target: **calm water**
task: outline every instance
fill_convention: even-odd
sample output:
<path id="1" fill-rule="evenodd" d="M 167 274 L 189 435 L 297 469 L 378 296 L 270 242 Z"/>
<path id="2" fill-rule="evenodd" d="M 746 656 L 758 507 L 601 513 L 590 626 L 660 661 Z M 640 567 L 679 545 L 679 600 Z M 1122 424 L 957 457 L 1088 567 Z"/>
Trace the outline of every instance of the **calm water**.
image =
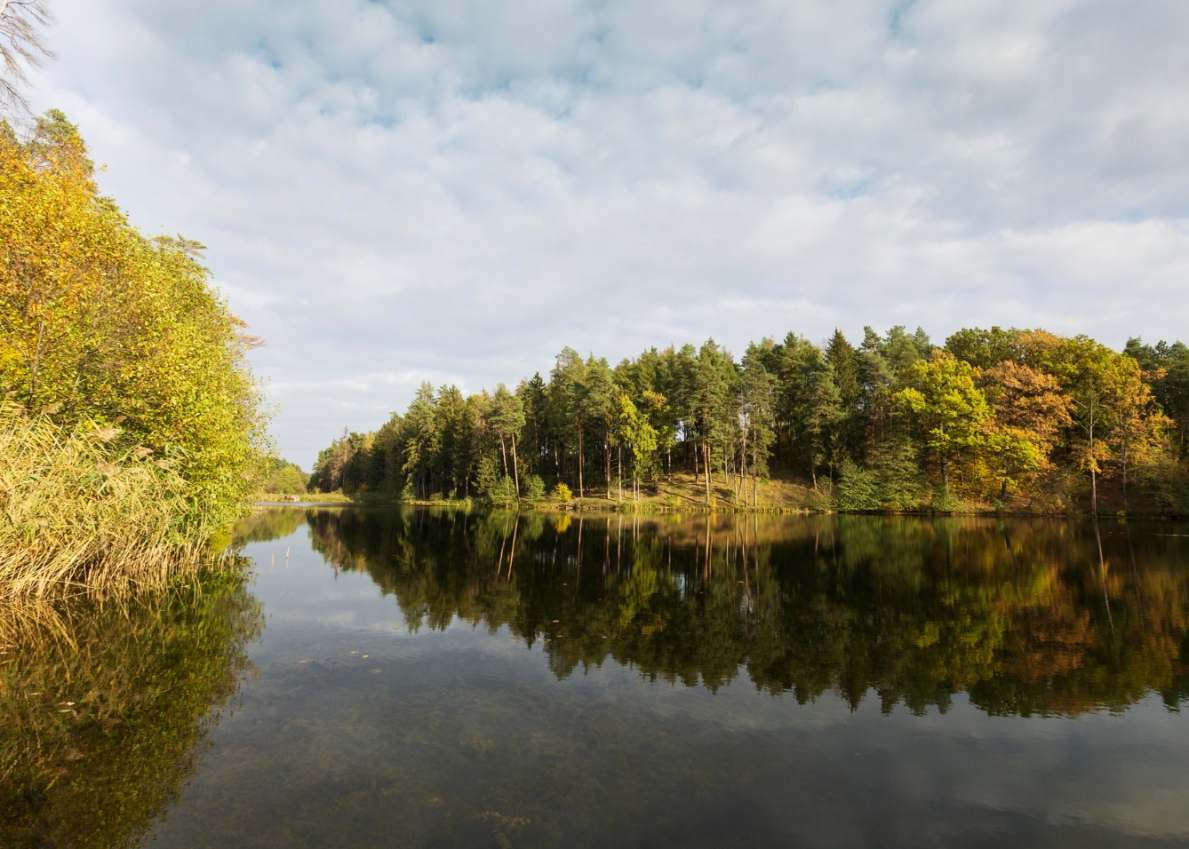
<path id="1" fill-rule="evenodd" d="M 210 580 L 139 608 L 67 609 L 57 624 L 10 624 L 0 663 L 0 845 L 20 847 L 346 847 L 1189 846 L 1189 605 L 1189 527 L 1173 524 L 1079 524 L 1055 521 L 926 520 L 859 517 L 633 519 L 284 508 L 258 514 L 241 529 L 247 579 Z"/>

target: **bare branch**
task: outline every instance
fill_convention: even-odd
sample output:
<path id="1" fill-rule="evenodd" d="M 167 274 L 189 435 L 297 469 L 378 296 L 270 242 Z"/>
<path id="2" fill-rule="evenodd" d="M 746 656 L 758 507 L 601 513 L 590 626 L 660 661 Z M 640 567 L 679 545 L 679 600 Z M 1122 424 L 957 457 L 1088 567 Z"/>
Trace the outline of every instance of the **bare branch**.
<path id="1" fill-rule="evenodd" d="M 0 116 L 19 118 L 27 116 L 30 110 L 22 89 L 27 83 L 27 69 L 41 66 L 42 58 L 53 58 L 53 54 L 45 45 L 40 30 L 53 22 L 53 16 L 46 0 L 0 0 Z"/>

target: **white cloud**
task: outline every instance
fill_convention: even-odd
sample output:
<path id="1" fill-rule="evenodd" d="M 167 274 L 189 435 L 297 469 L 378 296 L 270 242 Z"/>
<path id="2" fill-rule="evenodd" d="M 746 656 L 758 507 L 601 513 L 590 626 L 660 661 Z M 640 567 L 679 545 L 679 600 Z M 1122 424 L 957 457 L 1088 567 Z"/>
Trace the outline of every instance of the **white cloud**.
<path id="1" fill-rule="evenodd" d="M 128 0 L 58 0 L 53 45 L 61 58 L 42 73 L 35 99 L 67 110 L 108 169 L 101 182 L 146 230 L 180 231 L 210 245 L 209 262 L 232 304 L 270 343 L 254 360 L 285 408 L 276 425 L 284 453 L 304 464 L 344 426 L 373 427 L 406 404 L 419 380 L 456 381 L 469 391 L 543 370 L 564 343 L 619 359 L 648 346 L 716 338 L 740 352 L 748 340 L 794 330 L 819 340 L 837 325 L 857 336 L 863 325 L 922 324 L 937 337 L 973 323 L 1038 326 L 1093 334 L 1117 346 L 1130 334 L 1175 338 L 1189 317 L 1183 290 L 1189 255 L 1189 54 L 1189 6 L 1151 0 L 1122 4 L 1086 0 L 773 2 L 763 0 L 658 2 L 254 0 L 183 4 Z"/>

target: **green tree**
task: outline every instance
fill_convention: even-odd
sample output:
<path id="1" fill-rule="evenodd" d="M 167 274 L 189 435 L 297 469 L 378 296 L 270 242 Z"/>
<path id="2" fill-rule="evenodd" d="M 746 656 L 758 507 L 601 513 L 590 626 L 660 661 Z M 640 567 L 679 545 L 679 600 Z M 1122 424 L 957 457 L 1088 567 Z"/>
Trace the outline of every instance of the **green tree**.
<path id="1" fill-rule="evenodd" d="M 526 446 L 527 471 L 539 472 L 543 458 L 547 455 L 548 431 L 548 414 L 546 384 L 539 373 L 535 373 L 533 377 L 527 381 L 522 381 L 517 388 L 517 395 L 521 401 L 525 416 L 525 426 L 521 443 Z"/>
<path id="2" fill-rule="evenodd" d="M 705 475 L 705 493 L 707 504 L 711 502 L 711 477 L 713 465 L 713 449 L 723 452 L 730 437 L 731 421 L 734 412 L 733 395 L 735 375 L 734 363 L 728 352 L 710 339 L 699 349 L 692 373 L 694 389 L 691 412 L 699 430 L 700 444 Z"/>
<path id="3" fill-rule="evenodd" d="M 415 498 L 427 500 L 432 492 L 432 469 L 441 445 L 441 433 L 436 413 L 437 400 L 432 385 L 423 381 L 403 420 L 405 434 L 402 470 Z"/>
<path id="4" fill-rule="evenodd" d="M 768 461 L 775 436 L 774 429 L 778 387 L 776 379 L 764 365 L 764 349 L 752 343 L 743 358 L 739 382 L 740 399 L 739 403 L 742 438 L 741 452 L 744 478 L 750 472 L 752 483 L 752 506 L 758 506 L 758 478 L 768 476 Z"/>
<path id="5" fill-rule="evenodd" d="M 579 354 L 572 348 L 566 347 L 558 354 L 548 387 L 549 401 L 557 429 L 562 435 L 563 444 L 558 446 L 559 462 L 559 474 L 563 473 L 561 465 L 565 458 L 565 443 L 577 446 L 577 460 L 576 479 L 580 499 L 584 497 L 583 468 L 584 464 L 583 425 L 585 413 L 586 378 L 586 365 Z"/>
<path id="6" fill-rule="evenodd" d="M 620 445 L 626 444 L 631 451 L 633 491 L 634 500 L 639 501 L 639 486 L 642 473 L 653 471 L 652 465 L 658 445 L 657 434 L 646 414 L 640 412 L 626 393 L 620 393 L 618 400 L 620 410 L 617 423 L 616 438 Z"/>
<path id="7" fill-rule="evenodd" d="M 488 411 L 488 423 L 498 440 L 503 461 L 504 476 L 507 477 L 509 472 L 508 455 L 506 444 L 510 443 L 512 462 L 511 467 L 517 498 L 520 492 L 518 464 L 516 452 L 516 439 L 525 424 L 525 416 L 520 399 L 509 392 L 504 384 L 500 382 L 493 396 Z"/>
<path id="8" fill-rule="evenodd" d="M 1186 435 L 1189 431 L 1189 347 L 1180 341 L 1170 344 L 1162 340 L 1153 346 L 1143 344 L 1141 339 L 1137 337 L 1128 340 L 1124 353 L 1137 361 L 1145 374 L 1145 381 L 1149 383 L 1153 395 L 1165 414 L 1171 418 L 1175 426 L 1177 437 L 1177 458 L 1184 459 L 1186 452 Z"/>
<path id="9" fill-rule="evenodd" d="M 473 470 L 475 439 L 475 423 L 471 405 L 455 385 L 439 388 L 434 414 L 440 431 L 439 460 L 438 464 L 440 480 L 449 482 L 449 492 L 467 497 L 469 490 L 469 479 Z"/>
<path id="10" fill-rule="evenodd" d="M 586 414 L 597 427 L 602 437 L 604 481 L 608 500 L 612 498 L 611 456 L 613 444 L 613 431 L 621 412 L 619 401 L 621 391 L 615 382 L 614 376 L 606 360 L 591 356 L 586 363 L 586 377 L 583 403 Z"/>
<path id="11" fill-rule="evenodd" d="M 840 456 L 857 457 L 862 456 L 863 429 L 862 422 L 862 379 L 859 353 L 839 329 L 835 329 L 824 350 L 825 361 L 832 367 L 834 382 L 838 390 L 841 418 L 838 424 Z"/>
<path id="12" fill-rule="evenodd" d="M 938 461 L 943 492 L 949 492 L 948 466 L 954 457 L 981 446 L 983 442 L 982 427 L 991 415 L 986 399 L 974 382 L 979 372 L 970 365 L 941 350 L 935 350 L 927 360 L 918 360 L 905 371 L 903 379 L 905 387 L 895 395 L 896 402 L 913 416 L 916 421 L 922 444 Z"/>
<path id="13" fill-rule="evenodd" d="M 814 490 L 818 489 L 816 468 L 829 460 L 832 479 L 834 466 L 839 456 L 838 449 L 841 443 L 841 426 L 844 419 L 841 402 L 841 397 L 833 378 L 833 367 L 823 361 L 822 366 L 810 375 L 808 391 L 802 413 L 809 451 L 811 476 Z"/>
<path id="14" fill-rule="evenodd" d="M 989 369 L 1005 361 L 1016 361 L 1019 356 L 1018 339 L 1021 332 L 1014 330 L 1004 330 L 994 325 L 990 330 L 976 328 L 960 330 L 946 339 L 945 349 L 958 359 L 969 363 L 979 369 Z"/>

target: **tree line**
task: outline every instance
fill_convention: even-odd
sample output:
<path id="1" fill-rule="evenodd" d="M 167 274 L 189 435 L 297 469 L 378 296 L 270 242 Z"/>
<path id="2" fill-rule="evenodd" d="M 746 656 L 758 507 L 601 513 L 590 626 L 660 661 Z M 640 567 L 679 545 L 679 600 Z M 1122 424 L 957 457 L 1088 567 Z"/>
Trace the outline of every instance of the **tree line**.
<path id="1" fill-rule="evenodd" d="M 676 475 L 692 475 L 706 504 L 763 507 L 760 483 L 773 476 L 805 482 L 812 506 L 850 510 L 955 509 L 962 504 L 1015 509 L 1178 510 L 1186 506 L 1185 432 L 1189 427 L 1189 348 L 1180 342 L 1149 345 L 1133 338 L 1120 353 L 1084 335 L 1066 337 L 1040 330 L 962 329 L 936 346 L 924 331 L 896 326 L 881 335 L 869 327 L 857 346 L 838 330 L 820 346 L 795 333 L 750 344 L 740 360 L 712 339 L 701 346 L 653 348 L 618 365 L 565 348 L 547 378 L 538 373 L 516 385 L 465 396 L 457 387 L 422 384 L 410 406 L 373 433 L 345 433 L 319 454 L 310 483 L 323 491 L 380 492 L 413 500 L 485 498 L 498 503 L 542 500 L 547 491 L 633 502 Z"/>

